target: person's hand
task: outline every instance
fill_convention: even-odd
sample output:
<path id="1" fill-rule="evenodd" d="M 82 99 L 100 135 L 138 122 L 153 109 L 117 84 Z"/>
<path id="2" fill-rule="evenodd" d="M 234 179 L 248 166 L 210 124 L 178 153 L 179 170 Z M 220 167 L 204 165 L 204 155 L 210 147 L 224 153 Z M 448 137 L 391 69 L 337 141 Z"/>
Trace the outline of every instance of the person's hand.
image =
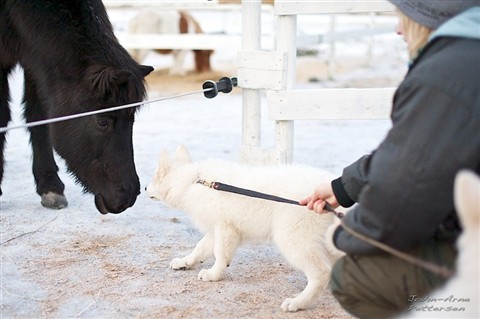
<path id="1" fill-rule="evenodd" d="M 327 212 L 323 210 L 327 201 L 334 209 L 339 206 L 338 202 L 333 192 L 332 188 L 331 183 L 324 183 L 317 186 L 314 191 L 312 195 L 300 201 L 300 205 L 305 205 L 309 209 L 319 214 Z"/>

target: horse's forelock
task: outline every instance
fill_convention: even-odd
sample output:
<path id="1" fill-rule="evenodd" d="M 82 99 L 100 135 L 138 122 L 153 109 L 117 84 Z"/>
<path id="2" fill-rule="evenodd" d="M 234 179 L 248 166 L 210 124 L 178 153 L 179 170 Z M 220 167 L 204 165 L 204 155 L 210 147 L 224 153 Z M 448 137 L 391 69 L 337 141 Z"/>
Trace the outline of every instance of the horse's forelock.
<path id="1" fill-rule="evenodd" d="M 128 104 L 140 102 L 145 100 L 147 94 L 144 77 L 138 72 L 133 72 L 132 76 L 129 79 L 126 83 L 120 87 L 116 87 L 113 94 L 117 94 L 118 99 L 116 99 L 119 103 L 123 103 Z M 140 110 L 141 106 L 137 106 L 126 109 L 127 114 L 129 119 L 133 119 L 136 112 Z"/>
<path id="2" fill-rule="evenodd" d="M 145 81 L 140 71 L 135 69 L 131 70 L 123 68 L 116 68 L 112 66 L 98 65 L 91 65 L 86 72 L 86 80 L 90 85 L 92 89 L 96 92 L 98 96 L 112 95 L 118 100 L 122 100 L 126 103 L 130 103 L 139 102 L 145 98 L 146 92 Z"/>

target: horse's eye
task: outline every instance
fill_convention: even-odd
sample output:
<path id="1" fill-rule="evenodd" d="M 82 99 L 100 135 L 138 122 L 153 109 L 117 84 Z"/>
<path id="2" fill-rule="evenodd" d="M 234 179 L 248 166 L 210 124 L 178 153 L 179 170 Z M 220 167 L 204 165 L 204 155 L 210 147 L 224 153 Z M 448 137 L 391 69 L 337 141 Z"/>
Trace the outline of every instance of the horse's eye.
<path id="1" fill-rule="evenodd" d="M 100 128 L 104 129 L 108 128 L 109 124 L 109 121 L 107 119 L 103 118 L 99 118 L 98 120 L 97 118 L 97 123 Z"/>

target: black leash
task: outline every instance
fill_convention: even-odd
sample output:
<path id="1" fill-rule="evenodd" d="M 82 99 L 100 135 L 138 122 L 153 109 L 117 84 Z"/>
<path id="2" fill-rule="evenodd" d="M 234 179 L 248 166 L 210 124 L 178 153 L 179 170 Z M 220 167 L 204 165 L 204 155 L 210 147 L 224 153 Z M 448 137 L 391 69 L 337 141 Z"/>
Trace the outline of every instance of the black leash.
<path id="1" fill-rule="evenodd" d="M 201 184 L 208 187 L 216 190 L 228 192 L 246 196 L 262 199 L 300 206 L 305 206 L 296 201 L 292 200 L 260 192 L 242 188 L 218 182 L 207 182 L 203 180 L 198 180 L 197 183 Z M 342 218 L 344 214 L 335 210 L 327 201 L 324 210 L 334 213 L 338 218 Z"/>
<path id="2" fill-rule="evenodd" d="M 445 266 L 441 266 L 418 258 L 403 252 L 371 238 L 356 231 L 342 222 L 341 225 L 345 230 L 353 236 L 371 245 L 395 256 L 412 264 L 436 274 L 445 278 L 450 278 L 453 274 L 453 272 Z M 272 195 L 251 190 L 238 187 L 218 182 L 208 182 L 204 180 L 199 180 L 196 182 L 213 189 L 237 194 L 256 198 L 274 201 L 284 203 L 302 206 L 298 201 L 296 201 Z M 339 219 L 343 218 L 344 214 L 335 210 L 327 201 L 326 203 L 324 209 L 335 214 Z"/>

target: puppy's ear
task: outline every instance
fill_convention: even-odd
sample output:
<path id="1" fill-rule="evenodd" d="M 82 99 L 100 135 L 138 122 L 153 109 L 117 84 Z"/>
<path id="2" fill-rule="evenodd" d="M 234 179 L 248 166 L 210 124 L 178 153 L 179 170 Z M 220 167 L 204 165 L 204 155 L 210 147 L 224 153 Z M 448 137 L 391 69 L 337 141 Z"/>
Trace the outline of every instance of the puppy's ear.
<path id="1" fill-rule="evenodd" d="M 168 153 L 166 150 L 162 150 L 160 154 L 159 163 L 157 168 L 156 175 L 157 178 L 161 178 L 165 176 L 170 171 L 172 164 L 172 162 Z"/>
<path id="2" fill-rule="evenodd" d="M 462 226 L 466 229 L 471 227 L 476 228 L 480 225 L 480 178 L 471 171 L 463 170 L 456 175 L 454 187 L 454 193 L 455 205 L 458 211 Z"/>
<path id="3" fill-rule="evenodd" d="M 179 145 L 176 151 L 175 156 L 175 160 L 181 163 L 192 163 L 190 154 L 187 149 L 184 145 Z"/>

